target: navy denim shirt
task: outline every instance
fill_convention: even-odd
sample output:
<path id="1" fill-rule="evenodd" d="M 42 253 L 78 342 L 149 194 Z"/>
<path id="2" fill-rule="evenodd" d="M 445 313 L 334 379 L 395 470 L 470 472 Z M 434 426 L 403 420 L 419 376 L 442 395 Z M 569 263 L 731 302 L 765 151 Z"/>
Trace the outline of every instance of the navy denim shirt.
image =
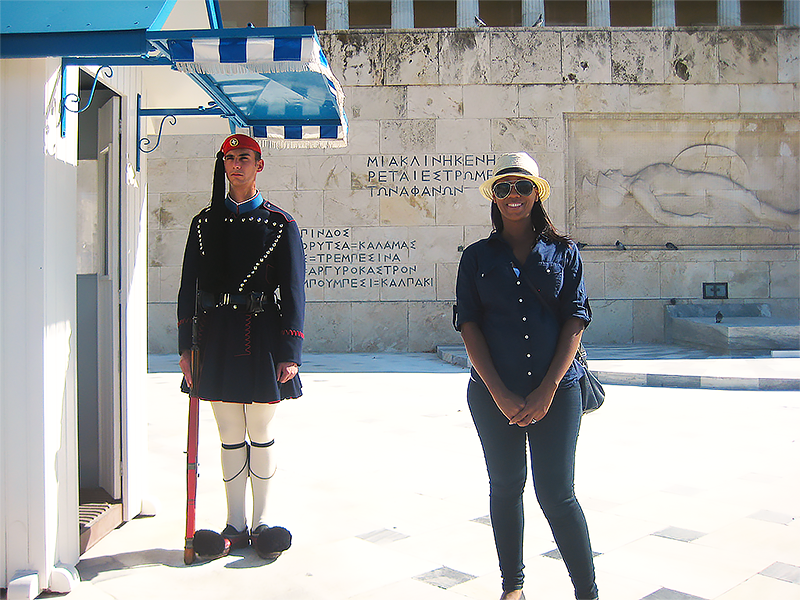
<path id="1" fill-rule="evenodd" d="M 575 244 L 555 243 L 540 237 L 534 245 L 524 264 L 520 264 L 506 241 L 496 232 L 489 237 L 472 244 L 465 249 L 460 262 L 456 286 L 457 307 L 456 314 L 456 328 L 467 322 L 477 323 L 486 339 L 495 367 L 501 379 L 510 390 L 524 397 L 541 383 L 554 356 L 562 323 L 572 317 L 578 317 L 588 324 L 592 319 L 583 279 L 583 269 L 579 251 Z M 572 386 L 583 374 L 583 368 L 574 360 L 560 386 Z M 541 302 L 535 293 L 520 275 L 523 271 L 558 315 L 559 321 Z M 472 377 L 477 381 L 481 380 L 473 368 Z"/>

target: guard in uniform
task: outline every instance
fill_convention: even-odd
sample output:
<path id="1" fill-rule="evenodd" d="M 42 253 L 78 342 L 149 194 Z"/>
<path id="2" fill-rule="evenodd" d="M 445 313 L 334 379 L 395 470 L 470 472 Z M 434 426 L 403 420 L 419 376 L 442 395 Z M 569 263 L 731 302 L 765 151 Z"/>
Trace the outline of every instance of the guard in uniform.
<path id="1" fill-rule="evenodd" d="M 290 546 L 291 536 L 283 527 L 269 527 L 265 518 L 267 494 L 271 477 L 275 473 L 274 441 L 268 430 L 278 402 L 301 396 L 300 367 L 303 336 L 305 259 L 298 226 L 289 214 L 264 200 L 256 188 L 256 176 L 264 167 L 259 143 L 249 136 L 238 134 L 227 137 L 217 155 L 211 204 L 194 217 L 190 227 L 184 257 L 178 301 L 178 327 L 180 363 L 184 378 L 182 389 L 211 402 L 222 442 L 222 468 L 228 507 L 227 524 L 221 535 L 207 530 L 197 531 L 194 546 L 198 555 L 212 559 L 252 543 L 260 555 L 272 558 Z M 197 381 L 192 381 L 191 354 L 193 317 L 198 314 L 197 333 L 199 368 L 195 369 Z M 251 483 L 253 502 L 252 527 L 249 531 L 245 513 L 247 480 Z M 225 195 L 225 178 L 229 185 Z"/>

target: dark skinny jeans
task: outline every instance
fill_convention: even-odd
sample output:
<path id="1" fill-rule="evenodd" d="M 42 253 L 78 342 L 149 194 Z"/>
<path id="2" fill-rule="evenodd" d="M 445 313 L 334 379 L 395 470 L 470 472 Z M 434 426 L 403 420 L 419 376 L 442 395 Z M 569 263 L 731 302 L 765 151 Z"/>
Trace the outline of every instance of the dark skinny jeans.
<path id="1" fill-rule="evenodd" d="M 538 502 L 549 524 L 558 548 L 568 570 L 578 599 L 593 599 L 597 597 L 592 551 L 585 516 L 574 494 L 574 470 L 576 446 L 582 411 L 580 387 L 576 382 L 573 386 L 559 389 L 545 418 L 525 428 L 510 424 L 482 383 L 471 380 L 468 389 L 468 404 L 483 448 L 490 480 L 490 514 L 500 566 L 504 592 L 523 588 L 523 491 L 527 477 L 526 436 L 530 450 L 534 487 Z"/>

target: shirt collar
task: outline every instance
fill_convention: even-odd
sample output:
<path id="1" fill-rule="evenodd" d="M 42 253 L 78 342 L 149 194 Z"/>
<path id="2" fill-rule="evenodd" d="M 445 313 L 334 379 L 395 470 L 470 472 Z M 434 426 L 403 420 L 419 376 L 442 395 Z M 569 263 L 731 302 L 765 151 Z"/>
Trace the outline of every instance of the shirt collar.
<path id="1" fill-rule="evenodd" d="M 238 204 L 231 199 L 230 196 L 226 196 L 225 203 L 226 207 L 232 212 L 237 215 L 244 214 L 260 207 L 264 202 L 263 198 L 258 190 L 253 197 L 242 203 Z"/>
<path id="2" fill-rule="evenodd" d="M 499 231 L 493 230 L 488 238 L 489 243 L 498 244 L 506 246 L 510 248 L 511 247 Z"/>
<path id="3" fill-rule="evenodd" d="M 501 235 L 498 231 L 493 229 L 489 236 L 488 235 L 488 240 L 495 242 L 499 240 L 504 241 L 501 236 Z"/>

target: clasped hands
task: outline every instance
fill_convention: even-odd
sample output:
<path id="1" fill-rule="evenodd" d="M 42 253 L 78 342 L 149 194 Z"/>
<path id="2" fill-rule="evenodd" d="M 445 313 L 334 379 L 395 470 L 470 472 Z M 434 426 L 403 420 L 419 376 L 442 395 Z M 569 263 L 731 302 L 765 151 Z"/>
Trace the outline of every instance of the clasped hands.
<path id="1" fill-rule="evenodd" d="M 495 397 L 495 401 L 502 412 L 509 420 L 509 424 L 525 427 L 544 418 L 552 404 L 557 388 L 543 383 L 524 398 L 509 391 L 502 396 Z"/>

